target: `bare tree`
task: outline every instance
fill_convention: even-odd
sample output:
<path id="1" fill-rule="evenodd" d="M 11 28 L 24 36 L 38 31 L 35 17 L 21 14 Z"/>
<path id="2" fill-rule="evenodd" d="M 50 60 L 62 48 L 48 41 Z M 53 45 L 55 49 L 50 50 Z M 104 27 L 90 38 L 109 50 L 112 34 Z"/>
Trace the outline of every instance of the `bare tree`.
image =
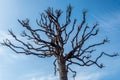
<path id="1" fill-rule="evenodd" d="M 22 37 L 26 38 L 26 42 L 25 40 L 22 40 L 15 35 L 12 30 L 9 30 L 10 35 L 19 43 L 21 44 L 19 46 L 8 39 L 4 40 L 3 41 L 1 44 L 8 47 L 18 54 L 22 54 L 38 56 L 40 58 L 44 58 L 54 56 L 55 60 L 53 63 L 55 72 L 55 74 L 58 69 L 60 80 L 68 80 L 68 72 L 70 71 L 74 73 L 73 76 L 74 78 L 76 75 L 76 71 L 75 71 L 70 67 L 71 65 L 86 66 L 96 65 L 97 67 L 102 68 L 104 64 L 98 63 L 98 61 L 101 57 L 105 55 L 106 56 L 113 57 L 118 55 L 116 53 L 111 55 L 106 53 L 103 51 L 102 50 L 100 54 L 96 54 L 99 55 L 95 58 L 91 58 L 91 57 L 96 51 L 96 47 L 104 44 L 110 41 L 107 38 L 102 41 L 98 43 L 90 44 L 92 45 L 84 46 L 89 39 L 96 36 L 98 34 L 99 30 L 97 27 L 99 25 L 96 23 L 91 27 L 90 28 L 86 22 L 86 15 L 87 11 L 83 10 L 82 15 L 83 15 L 81 23 L 77 26 L 76 25 L 77 19 L 71 20 L 71 18 L 72 8 L 70 4 L 67 8 L 66 13 L 66 15 L 63 21 L 65 21 L 64 23 L 60 22 L 60 18 L 63 12 L 60 10 L 59 9 L 55 10 L 52 8 L 48 8 L 44 13 L 40 14 L 40 20 L 36 20 L 38 27 L 36 28 L 30 26 L 29 21 L 28 19 L 24 20 L 18 20 L 18 21 L 25 29 L 26 30 L 22 32 L 21 37 Z M 71 44 L 71 50 L 67 52 L 65 49 L 65 46 L 69 45 L 67 44 Z M 42 35 L 46 36 L 47 37 L 42 37 Z"/>

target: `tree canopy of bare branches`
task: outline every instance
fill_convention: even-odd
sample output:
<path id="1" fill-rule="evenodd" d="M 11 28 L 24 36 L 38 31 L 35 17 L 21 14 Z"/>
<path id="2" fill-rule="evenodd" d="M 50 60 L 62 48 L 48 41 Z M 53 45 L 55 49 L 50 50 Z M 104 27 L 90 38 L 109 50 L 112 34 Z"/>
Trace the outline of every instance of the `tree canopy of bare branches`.
<path id="1" fill-rule="evenodd" d="M 73 71 L 75 70 L 69 67 L 74 64 L 74 65 L 83 66 L 88 66 L 95 65 L 100 68 L 102 68 L 104 64 L 98 63 L 98 61 L 101 57 L 105 55 L 111 57 L 117 56 L 117 54 L 116 53 L 111 55 L 112 54 L 108 54 L 102 50 L 100 54 L 96 54 L 99 56 L 95 59 L 91 58 L 92 54 L 94 54 L 96 51 L 96 47 L 102 45 L 110 41 L 107 38 L 102 40 L 101 42 L 96 43 L 83 47 L 90 38 L 94 37 L 99 33 L 99 29 L 97 28 L 98 24 L 97 23 L 90 27 L 89 26 L 86 22 L 86 17 L 87 11 L 84 10 L 82 13 L 82 20 L 80 24 L 78 25 L 76 25 L 77 21 L 77 19 L 71 20 L 72 10 L 72 8 L 70 4 L 67 8 L 65 17 L 64 23 L 62 23 L 60 22 L 60 18 L 63 13 L 64 12 L 58 9 L 54 10 L 53 8 L 48 8 L 44 13 L 40 14 L 40 20 L 36 20 L 36 22 L 38 26 L 37 28 L 32 27 L 29 23 L 30 23 L 30 21 L 29 19 L 23 20 L 19 20 L 18 18 L 18 21 L 22 26 L 26 30 L 22 32 L 21 37 L 25 38 L 28 40 L 26 41 L 22 40 L 16 35 L 14 34 L 12 30 L 9 30 L 10 35 L 19 43 L 22 45 L 18 45 L 14 43 L 8 39 L 4 40 L 3 41 L 1 44 L 8 47 L 18 54 L 22 54 L 38 56 L 40 58 L 44 58 L 53 56 L 55 57 L 55 61 L 53 62 L 55 71 L 55 74 L 58 69 L 60 80 L 68 80 L 68 74 L 66 74 L 70 71 L 74 73 L 73 76 L 74 78 L 76 75 L 76 71 Z M 71 50 L 69 52 L 65 53 L 65 48 L 64 48 L 68 43 L 68 41 L 71 46 Z M 43 32 L 44 35 L 46 35 L 46 38 L 41 37 Z M 28 42 L 31 41 L 32 43 Z M 27 33 L 28 31 L 29 33 L 29 34 Z"/>

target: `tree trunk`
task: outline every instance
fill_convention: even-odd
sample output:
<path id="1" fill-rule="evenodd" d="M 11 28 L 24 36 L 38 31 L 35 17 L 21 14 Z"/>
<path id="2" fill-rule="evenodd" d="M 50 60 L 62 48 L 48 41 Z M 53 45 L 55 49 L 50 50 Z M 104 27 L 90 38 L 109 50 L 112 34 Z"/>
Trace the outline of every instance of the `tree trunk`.
<path id="1" fill-rule="evenodd" d="M 66 64 L 64 60 L 62 59 L 57 61 L 59 62 L 58 63 L 59 75 L 60 80 L 68 80 L 67 74 L 68 72 L 66 68 Z"/>

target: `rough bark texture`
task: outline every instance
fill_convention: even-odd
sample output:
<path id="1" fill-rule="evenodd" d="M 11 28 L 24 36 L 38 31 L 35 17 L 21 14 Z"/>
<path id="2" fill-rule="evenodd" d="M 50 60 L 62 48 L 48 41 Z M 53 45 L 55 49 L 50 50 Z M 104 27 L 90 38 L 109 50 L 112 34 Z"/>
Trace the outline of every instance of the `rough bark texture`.
<path id="1" fill-rule="evenodd" d="M 67 73 L 68 73 L 67 68 L 65 63 L 66 62 L 62 60 L 58 60 L 58 64 L 59 76 L 60 80 L 68 80 Z"/>
<path id="2" fill-rule="evenodd" d="M 61 23 L 59 20 L 63 12 L 60 10 L 59 9 L 55 10 L 52 8 L 48 8 L 45 12 L 40 15 L 40 20 L 36 20 L 36 22 L 38 26 L 37 28 L 33 27 L 31 27 L 29 23 L 31 21 L 27 19 L 25 20 L 18 20 L 18 21 L 22 26 L 25 30 L 21 33 L 21 37 L 25 39 L 26 40 L 22 40 L 11 30 L 9 30 L 10 35 L 12 36 L 17 43 L 15 43 L 9 40 L 10 39 L 3 40 L 3 42 L 1 44 L 8 47 L 17 53 L 20 54 L 32 55 L 37 56 L 40 58 L 44 58 L 53 56 L 55 58 L 54 65 L 55 75 L 58 67 L 59 72 L 60 80 L 68 80 L 68 72 L 70 71 L 74 73 L 73 76 L 74 78 L 76 75 L 76 71 L 73 70 L 75 69 L 71 69 L 71 65 L 77 65 L 81 67 L 86 66 L 96 65 L 97 67 L 102 68 L 103 66 L 103 64 L 98 62 L 98 61 L 101 57 L 105 55 L 111 57 L 117 56 L 117 54 L 111 54 L 113 55 L 108 54 L 103 51 L 102 50 L 100 54 L 97 54 L 99 56 L 94 59 L 90 57 L 93 56 L 94 52 L 96 54 L 96 47 L 97 47 L 106 43 L 110 41 L 107 38 L 102 40 L 101 42 L 89 44 L 87 46 L 86 42 L 90 39 L 94 37 L 98 34 L 99 30 L 97 27 L 98 25 L 97 23 L 90 27 L 86 21 L 86 11 L 83 11 L 82 15 L 83 15 L 81 23 L 80 23 L 76 25 L 77 19 L 71 20 L 71 19 L 72 8 L 70 4 L 67 8 L 66 13 L 66 17 L 62 19 L 65 22 Z M 70 46 L 71 44 L 71 47 L 69 51 L 65 51 L 65 46 L 69 46 L 67 44 L 68 42 Z M 42 35 L 41 37 L 41 33 L 43 35 L 44 33 L 44 38 Z"/>

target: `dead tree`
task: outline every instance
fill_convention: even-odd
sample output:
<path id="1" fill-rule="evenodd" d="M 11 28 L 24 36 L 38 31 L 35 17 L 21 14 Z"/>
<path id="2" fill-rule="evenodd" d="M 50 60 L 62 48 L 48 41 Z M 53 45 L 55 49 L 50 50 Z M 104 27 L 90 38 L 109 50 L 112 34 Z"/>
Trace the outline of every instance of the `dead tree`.
<path id="1" fill-rule="evenodd" d="M 98 61 L 101 57 L 105 55 L 106 56 L 113 57 L 118 55 L 116 53 L 111 55 L 106 53 L 103 51 L 102 50 L 100 54 L 96 54 L 99 56 L 94 59 L 90 57 L 95 53 L 96 53 L 96 47 L 104 44 L 108 42 L 109 41 L 107 38 L 100 42 L 85 46 L 87 41 L 88 42 L 90 38 L 94 37 L 98 34 L 99 30 L 97 27 L 99 25 L 96 23 L 91 27 L 90 28 L 86 22 L 86 15 L 87 11 L 83 11 L 82 14 L 82 20 L 80 24 L 78 25 L 76 25 L 77 19 L 71 20 L 71 18 L 72 8 L 70 4 L 67 8 L 66 12 L 66 16 L 67 17 L 63 18 L 64 23 L 60 22 L 60 18 L 63 12 L 62 11 L 58 9 L 54 10 L 53 8 L 48 8 L 44 13 L 40 14 L 40 20 L 36 20 L 36 22 L 38 26 L 37 28 L 33 27 L 30 26 L 29 21 L 28 19 L 24 20 L 18 20 L 19 23 L 24 27 L 25 31 L 22 32 L 21 37 L 25 38 L 27 40 L 22 40 L 15 35 L 12 30 L 9 30 L 10 35 L 17 41 L 20 45 L 17 44 L 8 39 L 4 40 L 3 41 L 1 44 L 8 47 L 18 54 L 22 54 L 38 56 L 40 58 L 44 58 L 53 56 L 55 57 L 55 61 L 53 62 L 55 71 L 55 74 L 58 69 L 60 80 L 68 80 L 68 72 L 70 71 L 74 73 L 73 76 L 74 78 L 76 75 L 76 71 L 75 71 L 70 67 L 71 65 L 86 66 L 96 65 L 97 67 L 102 68 L 104 64 L 98 63 Z M 71 44 L 71 49 L 66 54 L 65 51 L 65 46 L 69 45 L 67 44 Z M 42 35 L 46 36 L 47 37 L 42 37 Z"/>

